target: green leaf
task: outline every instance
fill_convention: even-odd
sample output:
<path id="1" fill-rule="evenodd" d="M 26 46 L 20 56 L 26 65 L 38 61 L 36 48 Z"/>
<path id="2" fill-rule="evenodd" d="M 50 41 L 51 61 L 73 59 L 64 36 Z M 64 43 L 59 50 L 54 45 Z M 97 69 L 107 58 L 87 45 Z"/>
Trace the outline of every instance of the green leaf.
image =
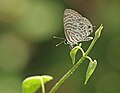
<path id="1" fill-rule="evenodd" d="M 85 82 L 84 84 L 86 84 L 89 79 L 95 70 L 95 69 L 97 65 L 97 61 L 95 59 L 94 61 L 90 61 L 89 66 L 88 64 L 88 69 L 87 69 Z"/>
<path id="2" fill-rule="evenodd" d="M 70 52 L 70 54 L 72 61 L 73 65 L 75 62 L 75 57 L 77 52 L 80 48 L 80 46 L 77 46 L 73 48 Z"/>
<path id="3" fill-rule="evenodd" d="M 102 23 L 95 33 L 95 37 L 99 38 L 101 34 L 102 28 L 103 30 L 103 26 Z"/>
<path id="4" fill-rule="evenodd" d="M 42 82 L 44 83 L 44 84 L 53 79 L 53 77 L 46 75 L 42 75 L 44 76 L 32 76 L 25 79 L 22 84 L 22 89 L 23 93 L 34 93 L 42 86 Z M 41 81 L 41 80 L 42 80 L 42 81 Z"/>

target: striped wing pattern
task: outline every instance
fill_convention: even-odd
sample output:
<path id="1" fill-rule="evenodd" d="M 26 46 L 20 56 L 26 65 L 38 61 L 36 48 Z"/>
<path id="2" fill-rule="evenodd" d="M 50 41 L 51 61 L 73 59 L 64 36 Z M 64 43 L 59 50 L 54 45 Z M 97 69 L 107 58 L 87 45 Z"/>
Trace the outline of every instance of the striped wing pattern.
<path id="1" fill-rule="evenodd" d="M 92 39 L 92 37 L 88 37 L 93 31 L 93 27 L 89 20 L 87 18 L 83 17 L 77 12 L 75 10 L 69 9 L 65 9 L 64 14 L 63 23 L 64 21 L 64 29 L 65 35 L 67 42 L 68 45 L 69 43 L 71 47 L 76 44 L 78 44 L 78 42 L 84 41 L 88 41 Z"/>

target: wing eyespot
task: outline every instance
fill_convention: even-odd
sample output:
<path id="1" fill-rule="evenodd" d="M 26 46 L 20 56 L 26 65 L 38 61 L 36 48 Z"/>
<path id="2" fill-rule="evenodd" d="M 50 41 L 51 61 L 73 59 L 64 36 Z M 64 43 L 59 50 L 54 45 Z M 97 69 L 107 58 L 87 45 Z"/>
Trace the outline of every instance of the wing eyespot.
<path id="1" fill-rule="evenodd" d="M 91 28 L 91 26 L 88 26 L 88 28 Z"/>
<path id="2" fill-rule="evenodd" d="M 89 30 L 90 34 L 92 31 L 93 30 Z"/>

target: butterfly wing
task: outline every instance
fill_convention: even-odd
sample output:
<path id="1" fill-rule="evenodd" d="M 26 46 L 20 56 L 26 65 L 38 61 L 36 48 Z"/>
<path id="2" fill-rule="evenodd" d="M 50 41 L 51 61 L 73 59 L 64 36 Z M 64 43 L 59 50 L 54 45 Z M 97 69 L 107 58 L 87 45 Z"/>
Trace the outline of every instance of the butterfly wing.
<path id="1" fill-rule="evenodd" d="M 89 20 L 83 17 L 77 12 L 75 10 L 69 9 L 65 9 L 64 14 L 64 20 L 63 18 L 64 24 L 64 30 L 66 39 L 69 45 L 70 43 L 71 46 L 78 43 L 79 42 L 83 41 L 87 41 L 90 40 L 86 37 L 88 36 L 92 33 L 92 29 L 91 32 L 88 30 L 88 26 L 92 27 L 92 25 Z"/>
<path id="2" fill-rule="evenodd" d="M 93 31 L 93 27 L 91 23 L 87 18 L 83 17 L 82 18 L 83 20 L 82 21 L 86 24 L 86 28 L 87 36 L 89 36 Z"/>
<path id="3" fill-rule="evenodd" d="M 81 40 L 81 33 L 80 35 L 78 31 L 77 33 L 77 27 L 78 29 L 76 22 L 77 24 L 78 19 L 81 19 L 82 17 L 79 13 L 71 9 L 65 9 L 64 14 L 64 20 L 63 18 L 64 24 L 64 30 L 66 38 L 68 43 L 71 44 L 76 43 Z M 77 34 L 77 38 L 76 36 Z"/>

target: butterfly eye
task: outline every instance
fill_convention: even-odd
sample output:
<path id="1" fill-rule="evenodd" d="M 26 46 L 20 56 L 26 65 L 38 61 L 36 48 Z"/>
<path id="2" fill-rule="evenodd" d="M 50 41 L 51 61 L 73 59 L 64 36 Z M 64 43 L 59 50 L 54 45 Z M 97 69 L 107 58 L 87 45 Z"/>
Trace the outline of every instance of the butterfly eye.
<path id="1" fill-rule="evenodd" d="M 65 40 L 64 43 L 65 44 L 67 45 L 67 40 Z"/>

